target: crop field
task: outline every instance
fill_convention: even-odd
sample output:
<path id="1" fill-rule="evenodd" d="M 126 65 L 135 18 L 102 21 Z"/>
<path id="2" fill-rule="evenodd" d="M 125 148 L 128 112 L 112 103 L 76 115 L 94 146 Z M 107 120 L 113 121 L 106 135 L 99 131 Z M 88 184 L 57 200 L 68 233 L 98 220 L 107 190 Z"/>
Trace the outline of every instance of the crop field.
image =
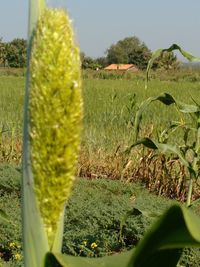
<path id="1" fill-rule="evenodd" d="M 144 89 L 145 84 L 142 79 L 134 80 L 118 80 L 84 79 L 83 84 L 84 118 L 82 137 L 82 142 L 78 172 L 78 176 L 97 177 L 108 177 L 112 179 L 119 178 L 127 160 L 123 152 L 133 143 L 134 133 L 133 128 L 136 111 L 141 102 L 151 96 L 156 96 L 164 92 L 169 93 L 178 100 L 192 105 L 193 100 L 200 103 L 200 82 L 182 82 L 164 81 L 154 80 L 150 81 L 147 90 Z M 1 162 L 7 162 L 11 161 L 19 164 L 21 156 L 21 148 L 23 109 L 24 85 L 24 77 L 2 76 L 0 80 L 0 137 L 1 145 L 0 158 Z M 178 113 L 175 106 L 166 106 L 157 102 L 153 102 L 144 112 L 141 127 L 141 136 L 150 136 L 155 138 L 173 121 L 183 120 L 182 114 Z M 168 141 L 179 144 L 182 140 L 182 132 L 178 131 L 176 135 L 172 135 Z M 134 163 L 137 165 L 141 149 L 139 146 L 136 151 Z M 190 116 L 183 118 L 190 122 Z"/>
<path id="2" fill-rule="evenodd" d="M 152 221 L 167 207 L 174 201 L 150 194 L 144 187 L 158 194 L 182 201 L 186 200 L 187 187 L 187 171 L 171 156 L 159 155 L 141 146 L 135 147 L 130 155 L 126 151 L 134 141 L 134 122 L 137 110 L 143 100 L 153 96 L 157 96 L 163 92 L 169 93 L 176 99 L 187 104 L 200 103 L 200 81 L 162 81 L 152 78 L 146 91 L 144 79 L 139 78 L 131 80 L 123 79 L 100 79 L 84 78 L 83 84 L 84 116 L 82 134 L 82 141 L 77 171 L 77 176 L 86 177 L 94 180 L 78 179 L 71 201 L 71 208 L 66 208 L 72 221 L 66 221 L 65 226 L 68 230 L 64 235 L 63 251 L 69 254 L 85 256 L 100 256 L 110 254 L 128 249 L 136 244 Z M 23 115 L 24 85 L 25 81 L 23 77 L 1 75 L 0 80 L 0 190 L 3 201 L 0 209 L 6 210 L 9 216 L 13 218 L 17 224 L 2 225 L 1 230 L 3 234 L 0 246 L 0 253 L 3 266 L 21 266 L 21 247 L 22 243 L 19 208 L 20 200 L 20 172 L 22 149 Z M 175 106 L 165 106 L 158 102 L 152 102 L 143 113 L 140 135 L 156 139 L 163 130 L 173 121 L 185 121 L 190 122 L 190 117 L 182 115 Z M 198 266 L 200 255 L 198 250 L 187 250 L 181 260 L 189 266 Z M 120 229 L 124 214 L 130 211 L 133 204 L 145 212 L 141 216 L 128 218 L 124 226 Z M 169 138 L 169 142 L 182 145 L 183 135 L 181 130 Z M 77 234 L 73 228 L 73 218 L 77 217 L 76 207 L 82 205 L 77 224 L 80 229 Z M 199 190 L 194 186 L 194 200 L 199 196 Z M 101 208 L 97 210 L 93 207 L 93 202 L 99 202 Z M 105 230 L 101 236 L 96 235 L 102 225 Z M 153 217 L 147 215 L 146 209 L 155 211 Z M 180 177 L 185 181 L 181 185 L 186 185 L 183 189 L 180 189 Z M 100 203 L 98 198 L 104 194 L 104 203 Z M 109 232 L 111 228 L 115 234 L 111 238 Z M 89 193 L 84 192 L 84 187 L 88 187 Z M 13 207 L 8 206 L 12 198 Z M 98 230 L 91 233 L 91 227 Z M 83 222 L 85 222 L 84 230 L 81 230 Z M 176 162 L 174 166 L 170 165 L 172 161 Z M 199 213 L 199 209 L 195 206 L 196 212 Z M 94 228 L 94 213 L 96 219 Z M 189 261 L 186 255 L 190 255 Z M 139 181 L 143 184 L 134 183 Z M 189 138 L 193 140 L 192 134 Z M 115 209 L 115 213 L 111 212 Z M 8 259 L 9 263 L 5 263 Z"/>
<path id="3" fill-rule="evenodd" d="M 151 96 L 156 96 L 163 92 L 170 93 L 179 100 L 186 103 L 193 103 L 192 98 L 200 102 L 200 82 L 170 82 L 153 80 L 150 82 L 147 91 L 144 87 L 144 81 L 110 80 L 85 79 L 83 83 L 84 117 L 83 133 L 82 144 L 89 149 L 115 150 L 119 145 L 126 146 L 130 143 L 133 134 L 131 126 L 134 120 L 135 114 L 137 107 L 142 101 Z M 24 87 L 24 78 L 20 77 L 5 77 L 0 78 L 0 128 L 3 136 L 21 137 L 22 131 L 23 109 Z M 151 130 L 158 131 L 164 128 L 168 122 L 179 119 L 175 107 L 166 107 L 159 103 L 155 102 L 144 113 L 144 124 L 147 130 Z"/>

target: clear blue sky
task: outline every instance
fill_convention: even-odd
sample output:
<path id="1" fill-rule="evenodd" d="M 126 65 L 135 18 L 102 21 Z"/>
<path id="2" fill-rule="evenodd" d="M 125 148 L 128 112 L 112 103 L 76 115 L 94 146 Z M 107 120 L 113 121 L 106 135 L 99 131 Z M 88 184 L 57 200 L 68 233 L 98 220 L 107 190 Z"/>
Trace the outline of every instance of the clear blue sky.
<path id="1" fill-rule="evenodd" d="M 200 56 L 200 0 L 122 0 L 49 0 L 48 3 L 55 6 L 61 6 L 67 8 L 72 19 L 76 33 L 77 39 L 80 44 L 81 50 L 90 56 L 94 57 L 103 56 L 107 48 L 112 44 L 126 37 L 135 35 L 145 42 L 150 49 L 153 50 L 160 47 L 165 48 L 175 42 L 179 44 L 184 48 L 195 55 Z M 0 6 L 0 35 L 5 42 L 17 37 L 26 38 L 27 34 L 28 6 L 28 0 L 2 0 Z"/>

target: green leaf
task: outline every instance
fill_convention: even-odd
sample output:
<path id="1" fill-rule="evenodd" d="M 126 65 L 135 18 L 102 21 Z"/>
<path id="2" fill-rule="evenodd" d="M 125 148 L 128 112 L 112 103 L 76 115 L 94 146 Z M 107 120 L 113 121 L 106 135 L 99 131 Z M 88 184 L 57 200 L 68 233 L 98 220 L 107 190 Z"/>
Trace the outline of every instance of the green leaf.
<path id="1" fill-rule="evenodd" d="M 176 105 L 180 112 L 185 113 L 191 113 L 199 114 L 200 110 L 200 107 L 196 105 L 192 105 L 186 104 L 176 100 L 173 96 L 167 93 L 163 93 L 155 97 L 150 97 L 141 103 L 136 113 L 134 125 L 134 130 L 135 142 L 137 141 L 139 132 L 140 124 L 142 119 L 142 115 L 146 109 L 152 102 L 157 101 L 158 101 L 168 106 L 174 104 Z"/>
<path id="2" fill-rule="evenodd" d="M 156 149 L 160 152 L 164 154 L 171 153 L 176 154 L 179 158 L 181 162 L 190 172 L 196 176 L 196 172 L 195 171 L 192 167 L 190 163 L 185 159 L 181 151 L 177 145 L 166 144 L 160 143 L 153 141 L 149 138 L 144 138 L 140 140 L 139 140 L 132 145 L 131 145 L 129 150 L 130 150 L 134 147 L 141 144 L 148 148 L 156 150 Z"/>
<path id="3" fill-rule="evenodd" d="M 175 50 L 179 50 L 182 55 L 187 59 L 192 62 L 199 62 L 200 60 L 200 58 L 194 56 L 188 52 L 182 49 L 179 45 L 175 44 L 172 44 L 169 48 L 165 49 L 157 49 L 152 55 L 151 59 L 149 60 L 146 72 L 146 81 L 145 88 L 147 88 L 147 84 L 149 79 L 149 73 L 155 60 L 163 54 L 163 52 L 171 52 Z"/>
<path id="4" fill-rule="evenodd" d="M 156 142 L 154 142 L 149 138 L 144 138 L 140 140 L 139 140 L 134 144 L 131 146 L 133 148 L 134 146 L 141 145 L 141 144 L 148 148 L 153 149 L 158 149 L 158 148 L 155 143 Z"/>
<path id="5" fill-rule="evenodd" d="M 171 95 L 167 93 L 164 93 L 160 95 L 159 96 L 154 98 L 154 99 L 151 100 L 153 101 L 158 100 L 164 104 L 166 105 L 170 105 L 176 103 L 175 99 Z"/>
<path id="6" fill-rule="evenodd" d="M 188 247 L 200 247 L 200 219 L 184 207 L 174 205 L 165 213 L 159 221 L 155 224 L 141 241 L 137 247 L 133 255 L 132 260 L 132 266 L 137 267 L 175 267 L 177 264 L 181 255 L 181 248 Z"/>
<path id="7" fill-rule="evenodd" d="M 130 264 L 131 256 L 133 253 L 133 249 L 131 250 L 123 253 L 110 256 L 106 256 L 101 258 L 94 258 L 78 257 L 66 255 L 58 253 L 48 253 L 46 257 L 46 260 L 45 267 L 97 267 L 131 267 L 132 265 Z"/>

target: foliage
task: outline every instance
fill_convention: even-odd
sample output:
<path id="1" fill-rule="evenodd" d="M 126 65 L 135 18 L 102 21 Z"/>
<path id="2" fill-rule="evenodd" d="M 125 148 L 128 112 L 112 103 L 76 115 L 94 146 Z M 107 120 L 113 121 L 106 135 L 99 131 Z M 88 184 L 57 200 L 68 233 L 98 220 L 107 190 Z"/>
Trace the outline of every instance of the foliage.
<path id="1" fill-rule="evenodd" d="M 88 56 L 86 56 L 84 52 L 81 52 L 80 56 L 81 56 L 82 69 L 90 69 L 95 70 L 101 68 L 102 68 L 101 62 L 99 62 L 96 60 Z"/>
<path id="2" fill-rule="evenodd" d="M 0 74 L 1 78 L 3 76 L 11 76 L 20 77 L 24 77 L 26 72 L 26 69 L 24 68 L 13 68 L 7 67 L 3 67 L 1 68 L 0 69 Z"/>
<path id="3" fill-rule="evenodd" d="M 14 192 L 19 193 L 20 189 L 20 181 L 21 171 L 19 167 L 12 167 L 8 164 L 1 164 L 0 167 L 0 190 L 4 192 L 4 193 L 7 192 L 7 193 Z"/>
<path id="4" fill-rule="evenodd" d="M 149 194 L 144 188 L 136 184 L 126 184 L 119 181 L 103 180 L 102 179 L 96 180 L 79 179 L 76 183 L 65 214 L 65 224 L 63 248 L 63 252 L 75 255 L 80 254 L 83 256 L 100 256 L 130 248 L 135 245 L 143 235 L 145 230 L 154 219 L 141 215 L 135 217 L 130 214 L 124 222 L 122 232 L 120 229 L 120 225 L 125 214 L 132 210 L 133 206 L 143 210 L 152 210 L 152 213 L 158 214 L 163 210 L 170 205 L 170 202 L 162 198 L 158 198 Z M 19 208 L 20 202 L 20 187 L 19 183 L 21 173 L 18 168 L 7 165 L 1 166 L 0 183 L 4 183 L 7 178 L 10 184 L 9 191 L 4 187 L 1 189 L 2 208 L 4 208 L 11 218 L 11 224 L 5 223 L 0 226 L 1 235 L 1 243 L 5 248 L 9 249 L 9 243 L 15 242 L 16 244 L 21 246 L 20 212 Z M 90 245 L 95 242 L 98 246 L 92 249 Z M 12 206 L 9 205 L 12 198 Z M 87 241 L 86 245 L 82 242 Z M 95 203 L 98 203 L 98 209 L 97 207 Z"/>
<path id="5" fill-rule="evenodd" d="M 139 40 L 136 36 L 132 36 L 134 37 L 128 37 L 118 41 L 117 43 L 110 46 L 107 51 L 107 60 L 109 64 L 114 63 L 120 64 L 125 63 L 133 64 L 137 65 L 139 69 L 145 69 L 147 65 L 149 58 L 150 60 L 151 53 L 150 51 L 144 43 Z"/>
<path id="6" fill-rule="evenodd" d="M 22 68 L 26 66 L 26 40 L 17 38 L 19 39 L 15 39 L 10 42 L 6 44 L 6 60 L 7 64 L 9 67 Z"/>
<path id="7" fill-rule="evenodd" d="M 127 166 L 123 174 L 123 179 L 127 179 L 131 181 L 142 181 L 150 191 L 183 201 L 186 195 L 184 189 L 179 192 L 178 188 L 179 178 L 184 182 L 184 187 L 187 186 L 186 173 L 182 168 L 177 160 L 172 161 L 169 154 L 165 158 L 146 150 L 145 151 L 140 147 L 134 150 L 130 160 L 123 152 L 132 142 L 132 122 L 134 119 L 137 107 L 142 100 L 151 96 L 159 95 L 160 90 L 166 91 L 173 95 L 176 99 L 192 104 L 191 95 L 199 103 L 199 86 L 197 82 L 192 82 L 180 81 L 179 83 L 165 80 L 172 78 L 167 74 L 164 82 L 153 79 L 149 82 L 149 90 L 144 91 L 144 82 L 142 78 L 132 78 L 131 82 L 124 79 L 85 79 L 83 82 L 83 94 L 85 115 L 84 118 L 84 128 L 82 138 L 82 146 L 79 158 L 79 165 L 77 169 L 77 174 L 86 177 L 96 178 L 97 177 L 106 177 L 112 179 L 120 179 L 122 170 Z M 23 91 L 24 79 L 20 77 L 1 77 L 0 82 L 0 118 L 4 131 L 2 135 L 2 145 L 0 153 L 6 153 L 7 157 L 1 157 L 1 161 L 14 162 L 20 162 L 21 156 L 21 135 L 23 99 L 24 95 Z M 173 105 L 169 108 L 157 102 L 153 102 L 155 103 L 143 113 L 143 118 L 141 124 L 141 136 L 147 136 L 155 140 L 169 125 L 169 121 L 179 121 L 180 117 Z M 180 146 L 182 142 L 182 132 L 180 128 L 175 136 L 170 134 L 168 143 L 176 142 Z M 128 111 L 131 107 L 131 100 L 135 94 L 135 104 L 132 111 Z M 198 188 L 195 188 L 194 195 L 195 199 L 199 197 Z M 14 146 L 13 156 L 11 158 L 10 149 L 12 143 Z M 185 116 L 186 123 L 191 122 L 190 117 Z M 192 142 L 192 137 L 190 134 L 188 142 Z M 156 73 L 155 77 L 159 78 L 160 73 Z M 153 179 L 156 176 L 158 180 Z M 150 76 L 154 75 L 153 71 Z"/>
<path id="8" fill-rule="evenodd" d="M 163 52 L 161 56 L 156 59 L 156 62 L 154 62 L 153 67 L 160 68 L 163 70 L 176 70 L 180 68 L 180 64 L 177 59 L 177 58 L 174 54 L 173 52 L 169 52 L 165 51 L 166 52 Z"/>
<path id="9" fill-rule="evenodd" d="M 0 38 L 0 66 L 5 66 L 6 62 L 6 47 L 5 43 L 4 43 L 2 38 Z"/>
<path id="10" fill-rule="evenodd" d="M 3 42 L 1 38 L 0 41 L 0 65 L 4 67 L 8 67 L 23 68 L 26 66 L 26 40 L 18 38 L 17 38 L 15 39 L 14 39 L 10 42 Z"/>
<path id="11" fill-rule="evenodd" d="M 45 1 L 41 0 L 37 2 L 31 1 L 31 9 L 29 35 L 29 49 L 34 48 L 29 51 L 29 68 L 27 74 L 27 80 L 25 104 L 24 129 L 23 174 L 22 196 L 23 200 L 23 237 L 24 259 L 25 266 L 67 266 L 76 267 L 84 265 L 112 267 L 149 266 L 177 266 L 183 248 L 187 246 L 200 246 L 200 226 L 199 219 L 185 208 L 174 204 L 157 222 L 147 233 L 134 250 L 117 255 L 95 259 L 83 259 L 66 255 L 60 254 L 64 219 L 64 210 L 66 198 L 68 199 L 74 174 L 74 166 L 76 161 L 80 130 L 79 125 L 81 110 L 80 83 L 78 50 L 74 44 L 69 18 L 62 11 L 45 9 Z M 58 116 L 54 116 L 51 108 L 52 94 L 54 102 L 58 104 Z M 63 126 L 67 126 L 68 139 L 67 143 L 62 131 Z M 70 109 L 65 109 L 65 97 L 69 101 Z M 134 209 L 134 216 L 142 215 L 142 211 Z M 55 60 L 55 55 L 58 66 L 58 73 L 54 66 L 52 59 Z M 63 62 L 63 57 L 59 57 L 61 50 L 67 58 Z M 96 241 L 91 243 L 91 249 L 95 249 L 97 245 Z M 61 73 L 64 76 L 60 83 L 56 83 Z M 44 44 L 53 54 L 47 54 Z M 64 74 L 67 66 L 68 72 L 67 78 Z M 32 102 L 29 110 L 29 97 Z M 63 26 L 67 29 L 63 33 Z M 39 99 L 39 104 L 34 103 Z M 61 89 L 58 93 L 56 88 Z M 40 183 L 40 174 L 42 178 Z"/>
<path id="12" fill-rule="evenodd" d="M 132 248 L 139 241 L 151 224 L 172 202 L 166 199 L 149 194 L 147 190 L 142 186 L 138 184 L 132 184 L 109 180 L 101 179 L 96 180 L 78 179 L 76 183 L 65 214 L 65 224 L 63 248 L 63 252 L 68 254 L 94 257 L 106 255 Z M 21 247 L 20 209 L 19 211 L 20 197 L 20 190 L 19 183 L 21 174 L 17 168 L 10 165 L 1 166 L 2 173 L 1 177 L 4 181 L 5 178 L 9 179 L 10 184 L 17 185 L 12 192 L 7 193 L 2 190 L 3 195 L 1 197 L 6 212 L 10 214 L 11 222 L 14 221 L 15 225 L 9 224 L 0 224 L 1 238 L 1 243 L 10 251 L 10 243 L 15 243 Z M 187 263 L 188 267 L 196 267 L 200 256 L 199 250 L 195 249 L 193 250 L 186 250 L 183 259 L 183 263 Z M 14 267 L 22 266 L 18 260 L 10 261 L 1 263 L 6 267 Z M 133 207 L 137 208 L 143 213 L 135 216 Z M 18 252 L 14 247 L 11 251 L 21 254 L 21 248 Z M 91 244 L 95 242 L 98 246 L 92 249 Z M 199 209 L 197 205 L 195 211 L 199 213 Z M 12 207 L 10 204 L 12 198 Z"/>
<path id="13" fill-rule="evenodd" d="M 189 207 L 191 203 L 193 182 L 198 180 L 199 167 L 198 165 L 200 144 L 199 146 L 199 133 L 200 129 L 199 120 L 200 111 L 198 105 L 189 105 L 178 101 L 170 95 L 165 93 L 158 96 L 149 98 L 141 104 L 135 118 L 135 123 L 134 127 L 135 133 L 135 142 L 130 148 L 130 149 L 137 145 L 143 144 L 145 146 L 151 149 L 158 150 L 162 154 L 171 153 L 177 156 L 183 166 L 187 168 L 189 175 L 189 182 L 188 191 L 187 204 Z M 142 114 L 145 110 L 148 105 L 157 100 L 168 106 L 174 104 L 176 105 L 178 112 L 191 115 L 191 119 L 195 120 L 194 125 L 186 124 L 182 116 L 180 122 L 175 122 L 163 131 L 158 141 L 153 141 L 148 138 L 143 138 L 138 140 L 138 136 L 140 127 L 140 123 L 142 118 Z M 180 127 L 183 131 L 183 143 L 179 147 L 175 144 L 168 144 L 169 135 L 174 134 Z M 190 132 L 194 132 L 194 139 L 192 143 L 188 143 L 188 137 Z"/>
<path id="14" fill-rule="evenodd" d="M 143 235 L 146 229 L 155 218 L 149 218 L 141 214 L 136 216 L 130 214 L 125 220 L 125 215 L 135 207 L 148 210 L 150 209 L 154 212 L 159 214 L 170 202 L 155 197 L 150 195 L 138 185 L 125 184 L 118 181 L 100 180 L 81 180 L 76 185 L 71 199 L 67 206 L 66 212 L 65 229 L 63 245 L 63 252 L 74 255 L 89 256 L 101 256 L 110 254 L 121 251 L 125 249 L 129 249 L 137 244 Z M 96 249 L 91 249 L 91 245 L 94 241 L 97 245 Z M 83 189 L 87 187 L 87 192 Z M 82 242 L 86 240 L 86 244 Z"/>

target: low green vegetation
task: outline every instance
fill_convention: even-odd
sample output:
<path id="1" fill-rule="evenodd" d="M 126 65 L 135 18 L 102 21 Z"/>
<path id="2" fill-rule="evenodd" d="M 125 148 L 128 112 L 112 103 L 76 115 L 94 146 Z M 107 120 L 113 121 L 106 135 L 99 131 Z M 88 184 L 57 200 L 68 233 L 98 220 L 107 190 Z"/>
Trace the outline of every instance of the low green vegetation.
<path id="1" fill-rule="evenodd" d="M 116 181 L 101 179 L 92 180 L 84 179 L 77 179 L 72 195 L 66 209 L 64 228 L 63 246 L 62 250 L 64 253 L 79 256 L 97 257 L 122 252 L 135 246 L 150 226 L 161 214 L 165 209 L 175 202 L 151 194 L 140 184 L 132 184 Z M 20 204 L 21 200 L 20 183 L 21 171 L 19 167 L 4 164 L 0 166 L 0 190 L 1 198 L 0 209 L 5 209 L 9 217 L 9 222 L 1 222 L 0 227 L 1 236 L 0 243 L 0 253 L 2 261 L 0 266 L 11 267 L 22 267 L 22 244 L 21 223 Z M 200 257 L 200 253 L 197 248 L 192 250 L 185 250 L 183 257 L 184 266 L 193 267 L 197 267 Z M 198 206 L 193 208 L 199 215 L 200 213 Z"/>
<path id="2" fill-rule="evenodd" d="M 164 209 L 170 206 L 172 201 L 150 194 L 144 187 L 158 194 L 185 201 L 186 193 L 177 194 L 176 184 L 178 175 L 187 176 L 177 163 L 173 172 L 166 175 L 166 167 L 171 160 L 170 156 L 157 156 L 148 150 L 138 147 L 130 157 L 125 152 L 134 139 L 134 123 L 136 112 L 141 102 L 148 97 L 156 96 L 163 92 L 167 92 L 173 95 L 176 99 L 189 104 L 193 104 L 192 96 L 198 104 L 200 100 L 199 93 L 199 81 L 182 80 L 178 83 L 165 77 L 161 82 L 156 75 L 150 82 L 148 90 L 144 90 L 144 73 L 140 76 L 129 79 L 118 77 L 117 79 L 88 76 L 83 82 L 84 116 L 84 126 L 77 176 L 91 178 L 93 180 L 79 179 L 76 184 L 65 216 L 65 229 L 63 247 L 63 252 L 74 255 L 95 257 L 107 255 L 126 250 L 135 246 L 144 234 L 150 225 Z M 20 222 L 20 204 L 21 198 L 19 178 L 21 174 L 20 170 L 21 156 L 22 119 L 24 78 L 21 76 L 17 77 L 13 75 L 7 76 L 1 75 L 0 80 L 0 105 L 1 109 L 0 116 L 1 125 L 0 138 L 0 160 L 2 164 L 0 170 L 0 176 L 1 210 L 5 210 L 12 222 L 5 222 L 1 224 L 1 245 L 0 250 L 1 260 L 0 265 L 7 267 L 22 266 L 22 242 Z M 168 125 L 169 121 L 176 121 L 182 118 L 175 107 L 165 107 L 160 103 L 155 102 L 144 113 L 140 130 L 141 134 L 152 138 L 158 136 Z M 183 266 L 193 267 L 198 266 L 200 255 L 198 249 L 185 250 L 182 260 Z M 172 141 L 180 144 L 183 137 L 180 131 Z M 199 189 L 195 192 L 194 199 L 199 198 Z M 199 213 L 199 205 L 194 205 L 195 212 Z M 17 164 L 17 167 L 11 167 L 11 163 Z M 186 121 L 190 122 L 190 118 L 186 116 Z M 143 184 L 134 183 L 139 181 Z M 142 212 L 137 215 L 138 210 Z"/>

